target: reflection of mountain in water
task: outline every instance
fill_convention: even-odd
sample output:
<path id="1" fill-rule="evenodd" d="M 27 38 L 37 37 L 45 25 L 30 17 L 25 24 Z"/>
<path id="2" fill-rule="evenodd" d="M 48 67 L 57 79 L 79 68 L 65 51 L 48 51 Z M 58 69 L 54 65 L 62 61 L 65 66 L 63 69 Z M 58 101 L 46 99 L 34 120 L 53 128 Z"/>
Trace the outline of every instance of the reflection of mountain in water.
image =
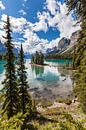
<path id="1" fill-rule="evenodd" d="M 49 82 L 53 82 L 54 80 L 54 82 L 59 80 L 59 75 L 57 67 L 44 66 L 40 67 L 40 66 L 31 65 L 31 67 L 34 74 L 35 72 L 36 78 L 36 80 L 41 81 Z"/>
<path id="2" fill-rule="evenodd" d="M 67 97 L 72 91 L 72 85 L 71 72 L 72 74 L 71 70 L 63 69 L 62 70 L 61 64 L 58 64 L 58 60 L 54 61 L 51 60 L 52 64 L 52 66 L 50 62 L 50 65 L 48 61 L 49 66 L 40 66 L 42 67 L 38 66 L 29 64 L 30 62 L 30 60 L 26 60 L 27 75 L 28 79 L 27 80 L 30 86 L 30 91 L 36 95 L 35 97 L 37 98 L 37 97 L 39 98 L 40 97 L 53 99 L 52 98 L 59 96 Z M 0 83 L 3 81 L 4 77 L 4 65 L 5 63 L 2 59 L 0 62 Z M 65 61 L 62 62 L 65 64 Z M 0 85 L 1 88 L 1 84 Z M 54 66 L 55 65 L 57 66 Z"/>

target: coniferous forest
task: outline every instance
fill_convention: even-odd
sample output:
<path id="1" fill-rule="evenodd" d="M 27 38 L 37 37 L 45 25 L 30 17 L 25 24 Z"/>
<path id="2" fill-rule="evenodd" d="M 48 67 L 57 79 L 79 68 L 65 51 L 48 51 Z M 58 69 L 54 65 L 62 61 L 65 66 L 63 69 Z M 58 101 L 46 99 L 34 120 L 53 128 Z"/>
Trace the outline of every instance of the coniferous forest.
<path id="1" fill-rule="evenodd" d="M 45 75 L 50 76 L 51 76 L 51 72 L 47 74 L 43 75 L 45 71 L 44 69 L 45 63 L 45 61 L 49 60 L 49 58 L 53 59 L 53 58 L 62 60 L 63 59 L 67 59 L 72 60 L 72 69 L 68 68 L 69 67 L 65 68 L 58 67 L 60 72 L 61 72 L 61 75 L 64 79 L 62 79 L 63 86 L 64 86 L 65 86 L 65 81 L 67 80 L 67 76 L 64 78 L 64 71 L 62 70 L 66 69 L 66 74 L 68 69 L 72 73 L 71 78 L 72 76 L 73 81 L 72 85 L 73 91 L 68 97 L 64 98 L 64 94 L 56 98 L 51 98 L 51 91 L 49 88 L 49 92 L 46 86 L 43 86 L 45 91 L 43 96 L 45 96 L 47 92 L 49 93 L 45 98 L 42 97 L 42 88 L 39 92 L 35 85 L 34 87 L 38 93 L 34 96 L 34 93 L 31 93 L 31 89 L 32 89 L 29 83 L 33 82 L 30 82 L 30 78 L 28 79 L 28 73 L 27 69 L 31 69 L 28 64 L 28 68 L 26 68 L 26 59 L 25 55 L 23 41 L 20 45 L 20 49 L 18 51 L 18 55 L 15 54 L 14 49 L 15 48 L 14 44 L 14 40 L 15 38 L 13 34 L 13 30 L 10 16 L 6 16 L 6 21 L 5 19 L 3 27 L 4 33 L 3 37 L 4 41 L 4 45 L 6 49 L 6 51 L 3 56 L 1 56 L 5 63 L 4 67 L 5 69 L 4 73 L 5 77 L 2 83 L 2 88 L 0 91 L 0 130 L 86 130 L 86 0 L 65 0 L 68 9 L 67 14 L 67 15 L 72 12 L 74 12 L 75 17 L 74 17 L 77 21 L 76 25 L 74 26 L 80 25 L 79 35 L 77 41 L 76 47 L 72 50 L 72 54 L 68 53 L 68 55 L 63 54 L 61 55 L 56 53 L 54 54 L 44 55 L 46 54 L 41 52 L 43 51 L 35 51 L 35 52 L 31 57 L 31 67 L 35 69 L 33 69 L 34 73 L 37 71 L 36 67 L 40 67 L 37 65 L 41 65 L 42 72 L 40 73 L 40 69 L 38 68 L 39 72 L 37 76 L 37 81 L 42 79 L 42 83 L 46 81 L 47 80 L 49 86 L 52 80 L 52 84 L 53 92 L 57 93 L 54 91 L 55 87 L 53 85 L 53 75 L 50 80 L 49 80 L 48 76 L 46 79 Z M 57 78 L 55 81 L 56 76 L 56 72 L 57 66 L 53 72 L 55 82 L 57 82 Z M 47 71 L 47 67 L 52 67 L 52 64 L 48 65 L 47 63 L 46 69 Z M 58 91 L 60 91 L 59 88 L 62 87 L 62 86 L 58 86 Z M 38 87 L 39 87 L 40 82 L 37 83 Z M 55 97 L 55 94 L 53 93 L 53 97 Z M 41 13 L 37 16 L 40 17 Z M 41 96 L 38 96 L 37 94 L 40 94 Z M 29 74 L 30 77 L 32 75 L 30 74 Z M 48 99 L 49 94 L 50 97 Z M 40 74 L 40 78 L 39 77 Z"/>
<path id="2" fill-rule="evenodd" d="M 39 65 L 43 65 L 44 63 L 44 54 L 43 56 L 42 52 L 37 52 L 36 50 L 36 52 L 32 57 L 31 62 Z"/>

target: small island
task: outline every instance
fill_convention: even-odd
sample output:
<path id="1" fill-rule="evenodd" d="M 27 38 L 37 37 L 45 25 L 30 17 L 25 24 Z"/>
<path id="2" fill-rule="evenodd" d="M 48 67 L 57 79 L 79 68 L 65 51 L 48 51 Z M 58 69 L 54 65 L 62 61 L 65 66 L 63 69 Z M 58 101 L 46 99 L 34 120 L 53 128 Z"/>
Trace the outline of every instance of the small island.
<path id="1" fill-rule="evenodd" d="M 39 52 L 35 51 L 37 52 L 33 55 L 32 56 L 31 60 L 31 64 L 44 65 L 44 56 L 42 52 Z"/>

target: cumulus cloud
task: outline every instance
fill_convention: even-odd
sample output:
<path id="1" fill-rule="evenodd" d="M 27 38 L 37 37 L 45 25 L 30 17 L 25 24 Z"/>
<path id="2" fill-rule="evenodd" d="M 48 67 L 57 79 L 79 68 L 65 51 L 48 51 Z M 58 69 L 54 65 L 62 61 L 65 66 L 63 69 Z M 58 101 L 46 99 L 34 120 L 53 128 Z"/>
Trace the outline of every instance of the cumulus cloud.
<path id="1" fill-rule="evenodd" d="M 58 12 L 56 11 L 59 11 L 59 7 L 56 1 L 57 0 L 46 0 L 45 5 L 46 3 L 45 9 L 48 9 L 52 15 L 54 15 Z"/>
<path id="2" fill-rule="evenodd" d="M 34 23 L 32 23 L 28 21 L 24 18 L 23 17 L 17 18 L 13 18 L 15 17 L 10 16 L 12 27 L 13 32 L 22 33 L 23 35 L 24 43 L 23 41 L 24 51 L 27 52 L 33 53 L 37 50 L 41 51 L 46 52 L 47 48 L 52 48 L 56 46 L 58 46 L 58 41 L 63 37 L 65 37 L 70 38 L 71 34 L 76 31 L 80 29 L 80 25 L 74 26 L 76 23 L 77 22 L 73 20 L 72 13 L 68 15 L 66 15 L 68 10 L 66 5 L 64 2 L 62 5 L 62 3 L 55 0 L 46 0 L 45 7 L 43 11 L 44 12 L 38 12 L 37 14 L 38 22 Z M 60 31 L 60 38 L 56 37 L 58 38 L 49 42 L 47 39 L 43 39 L 38 36 L 36 32 L 40 31 L 44 31 L 46 33 L 50 27 L 54 28 Z M 3 22 L 0 22 L 0 29 L 1 27 L 0 34 L 0 40 L 1 38 L 1 34 L 3 34 L 2 28 L 3 24 Z M 2 21 L 4 20 L 5 22 L 6 18 L 6 15 L 2 15 Z M 16 47 L 17 46 L 19 47 L 21 40 L 20 42 L 16 42 L 15 40 Z M 24 13 L 23 10 L 20 10 L 20 13 Z M 24 0 L 26 1 L 28 0 Z"/>
<path id="3" fill-rule="evenodd" d="M 26 13 L 22 8 L 19 12 L 20 14 L 25 15 L 26 15 Z"/>
<path id="4" fill-rule="evenodd" d="M 40 23 L 42 18 L 43 20 L 47 21 L 48 28 L 49 27 L 53 27 L 60 31 L 60 38 L 65 37 L 70 38 L 71 34 L 76 31 L 80 29 L 80 26 L 79 25 L 75 26 L 74 26 L 76 23 L 77 22 L 73 19 L 72 14 L 74 12 L 72 12 L 68 15 L 67 16 L 68 9 L 65 3 L 62 4 L 61 2 L 54 0 L 46 0 L 45 9 L 47 8 L 47 12 L 46 10 L 41 13 L 38 14 L 40 15 L 37 14 L 39 17 L 38 16 Z"/>
<path id="5" fill-rule="evenodd" d="M 57 28 L 60 32 L 60 36 L 61 38 L 64 37 L 70 38 L 71 34 L 75 31 L 79 30 L 80 28 L 80 26 L 79 25 L 75 26 L 74 26 L 76 23 L 77 22 L 73 20 L 72 15 L 72 11 L 68 16 L 67 13 L 67 9 L 68 11 L 66 4 L 64 3 L 65 4 L 61 4 L 61 2 L 58 2 L 58 3 L 60 10 L 57 14 L 52 17 L 53 16 L 49 17 L 48 16 L 48 20 L 49 26 Z"/>
<path id="6" fill-rule="evenodd" d="M 5 6 L 3 4 L 1 0 L 0 3 L 0 8 L 1 10 L 5 10 Z"/>
<path id="7" fill-rule="evenodd" d="M 24 28 L 27 22 L 26 19 L 22 18 L 24 17 L 19 18 L 15 18 L 11 16 L 10 17 L 10 24 L 11 22 L 13 32 L 16 32 L 23 33 Z M 3 14 L 1 19 L 2 21 L 6 21 L 7 15 Z"/>
<path id="8" fill-rule="evenodd" d="M 42 31 L 47 32 L 48 30 L 48 26 L 46 22 L 44 21 L 46 20 L 40 20 L 40 21 L 35 23 L 33 27 L 33 30 L 37 32 L 40 31 Z"/>
<path id="9" fill-rule="evenodd" d="M 34 31 L 35 30 L 34 28 L 34 24 L 33 24 L 29 22 L 24 18 L 23 17 L 19 18 L 15 18 L 11 16 L 10 17 L 10 22 L 12 26 L 11 27 L 13 32 L 21 34 L 23 34 L 22 41 L 23 41 L 24 51 L 26 52 L 30 51 L 28 52 L 33 53 L 37 50 L 41 51 L 42 49 L 44 52 L 43 47 L 45 50 L 45 44 L 48 43 L 48 40 L 40 39 Z M 0 25 L 1 25 L 0 27 L 2 30 L 4 25 L 3 21 L 7 21 L 6 20 L 7 16 L 4 14 L 3 14 L 1 19 L 2 21 L 1 23 L 0 21 Z M 20 41 L 14 41 L 15 46 L 18 48 L 19 48 L 21 42 L 21 39 L 19 39 Z M 0 34 L 1 34 L 0 37 L 3 41 L 4 39 L 1 38 L 2 35 L 4 31 L 2 31 L 0 30 L 1 33 Z"/>
<path id="10" fill-rule="evenodd" d="M 24 2 L 27 2 L 27 0 L 24 0 Z"/>
<path id="11" fill-rule="evenodd" d="M 36 51 L 41 51 L 45 53 L 47 48 L 45 47 L 48 46 L 49 42 L 47 39 L 40 39 L 37 35 L 37 34 L 32 31 L 34 30 L 26 29 L 24 35 L 25 40 L 26 39 L 23 45 L 24 45 L 24 51 L 27 52 L 28 52 L 28 49 L 30 54 L 31 52 L 31 54 L 35 52 Z"/>

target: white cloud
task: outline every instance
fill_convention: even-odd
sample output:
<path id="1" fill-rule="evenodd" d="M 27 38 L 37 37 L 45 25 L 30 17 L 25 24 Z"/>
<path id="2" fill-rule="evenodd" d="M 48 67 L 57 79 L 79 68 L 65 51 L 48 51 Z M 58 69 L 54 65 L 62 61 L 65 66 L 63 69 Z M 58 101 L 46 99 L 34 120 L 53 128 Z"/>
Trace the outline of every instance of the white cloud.
<path id="1" fill-rule="evenodd" d="M 48 22 L 49 27 L 54 27 L 60 31 L 60 38 L 65 37 L 70 38 L 71 34 L 76 31 L 80 29 L 80 26 L 79 25 L 75 26 L 74 25 L 76 24 L 76 20 L 75 22 L 72 17 L 72 11 L 68 16 L 67 13 L 68 9 L 65 3 L 61 4 L 62 3 L 57 1 L 56 3 L 56 0 L 46 0 L 46 4 L 45 8 L 46 8 L 50 11 L 46 12 L 45 10 L 45 14 L 47 15 L 44 15 L 48 17 L 44 19 L 48 21 Z M 40 17 L 43 17 L 43 15 L 42 13 Z M 50 15 L 53 14 L 53 16 Z M 49 13 L 50 12 L 52 13 Z"/>
<path id="2" fill-rule="evenodd" d="M 39 11 L 37 14 L 38 22 L 34 23 L 32 23 L 28 21 L 24 18 L 23 17 L 19 18 L 15 18 L 10 16 L 13 32 L 15 32 L 22 33 L 23 35 L 24 42 L 23 44 L 25 53 L 26 52 L 34 53 L 37 50 L 45 52 L 47 49 L 48 48 L 52 48 L 56 46 L 58 46 L 58 41 L 63 37 L 65 37 L 70 38 L 71 34 L 76 31 L 80 29 L 80 26 L 74 26 L 76 22 L 77 21 L 74 21 L 71 15 L 72 14 L 67 15 L 67 7 L 65 3 L 61 4 L 61 2 L 56 2 L 56 0 L 46 0 L 45 8 L 47 9 L 40 13 Z M 45 39 L 41 39 L 36 33 L 37 32 L 43 30 L 41 31 L 47 32 L 49 27 L 51 27 L 59 30 L 60 32 L 60 38 L 58 38 L 58 35 L 56 39 L 49 42 L 49 41 Z M 6 21 L 6 15 L 2 15 L 2 20 Z M 0 28 L 2 29 L 3 24 L 4 23 L 0 22 Z M 1 38 L 1 34 L 3 34 L 2 30 L 0 30 L 0 39 L 4 40 Z M 17 47 L 19 45 L 21 41 L 19 42 L 15 42 Z M 21 11 L 22 13 L 24 12 L 22 11 Z"/>
<path id="3" fill-rule="evenodd" d="M 48 31 L 48 27 L 46 22 L 44 21 L 46 20 L 40 20 L 39 22 L 35 23 L 34 28 L 33 26 L 33 30 L 37 32 L 43 30 L 41 31 L 47 32 Z"/>
<path id="4" fill-rule="evenodd" d="M 2 37 L 5 36 L 5 32 L 4 31 L 0 29 L 0 40 L 3 44 L 5 41 L 6 40 Z"/>
<path id="5" fill-rule="evenodd" d="M 54 15 L 59 11 L 59 7 L 56 1 L 57 0 L 46 0 L 45 5 L 46 3 L 45 9 L 48 9 L 52 15 Z"/>
<path id="6" fill-rule="evenodd" d="M 5 10 L 5 6 L 3 4 L 1 0 L 0 3 L 0 8 L 1 10 Z"/>
<path id="7" fill-rule="evenodd" d="M 22 8 L 19 12 L 20 14 L 25 15 L 26 15 L 26 13 Z"/>
<path id="8" fill-rule="evenodd" d="M 24 2 L 27 2 L 27 0 L 24 0 Z"/>
<path id="9" fill-rule="evenodd" d="M 44 49 L 48 49 L 46 47 L 47 44 L 49 44 L 49 41 L 45 39 L 40 39 L 37 35 L 37 34 L 32 31 L 34 30 L 26 29 L 25 31 L 24 38 L 26 38 L 26 39 L 23 45 L 24 45 L 24 51 L 27 52 L 29 51 L 29 53 L 34 53 L 36 51 L 40 51 L 45 52 L 46 50 Z"/>
<path id="10" fill-rule="evenodd" d="M 37 13 L 37 17 L 39 21 L 35 23 L 34 24 L 32 29 L 37 32 L 40 31 L 42 31 L 47 32 L 48 30 L 48 26 L 46 21 L 47 15 L 44 11 L 42 14 L 39 12 Z"/>
<path id="11" fill-rule="evenodd" d="M 10 15 L 10 20 L 12 27 L 13 32 L 16 32 L 23 33 L 24 28 L 27 22 L 26 19 L 22 18 L 24 17 L 19 18 L 15 18 L 11 16 Z M 7 15 L 3 14 L 1 19 L 2 21 L 6 21 Z"/>

